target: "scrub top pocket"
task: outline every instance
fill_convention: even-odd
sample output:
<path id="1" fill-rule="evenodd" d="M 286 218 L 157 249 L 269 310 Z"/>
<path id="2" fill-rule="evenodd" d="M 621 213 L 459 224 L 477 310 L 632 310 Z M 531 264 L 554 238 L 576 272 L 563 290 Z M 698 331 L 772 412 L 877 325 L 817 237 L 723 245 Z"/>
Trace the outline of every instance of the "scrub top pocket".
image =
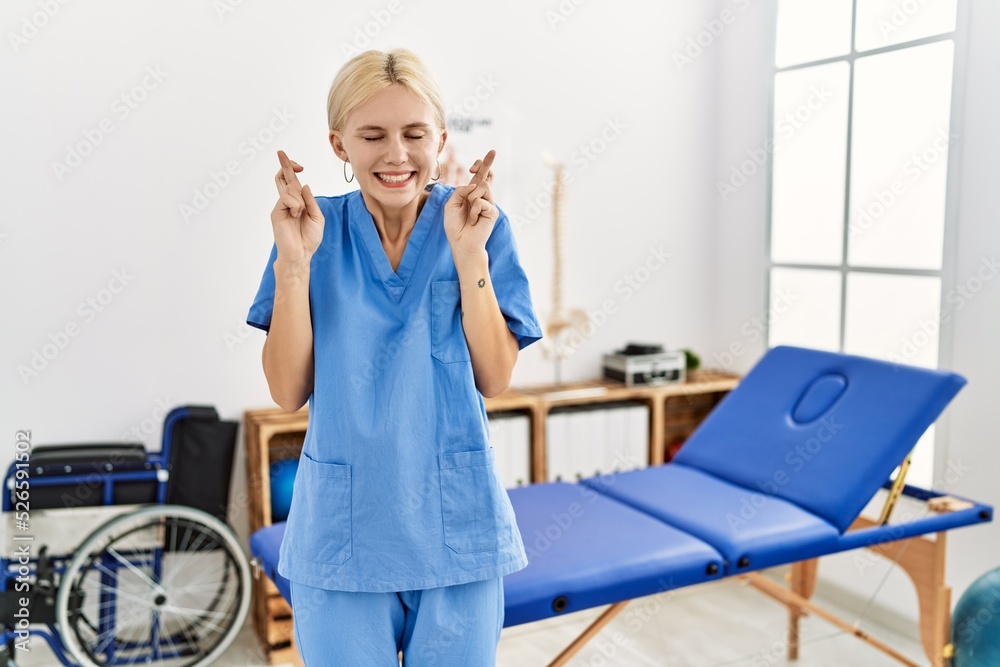
<path id="1" fill-rule="evenodd" d="M 329 564 L 342 564 L 352 556 L 352 492 L 351 465 L 345 464 L 320 462 L 302 452 L 294 486 L 293 501 L 297 529 L 293 533 L 296 539 L 295 551 L 298 558 Z"/>
<path id="2" fill-rule="evenodd" d="M 505 530 L 506 523 L 506 493 L 494 471 L 494 451 L 492 447 L 485 450 L 454 452 L 446 452 L 439 455 L 441 493 L 445 544 L 459 553 L 495 551 L 510 544 L 509 531 Z"/>
<path id="3" fill-rule="evenodd" d="M 461 321 L 461 310 L 460 306 L 461 290 L 459 281 L 436 281 L 431 283 L 431 321 L 432 353 L 435 359 L 443 363 L 470 362 L 471 358 Z"/>

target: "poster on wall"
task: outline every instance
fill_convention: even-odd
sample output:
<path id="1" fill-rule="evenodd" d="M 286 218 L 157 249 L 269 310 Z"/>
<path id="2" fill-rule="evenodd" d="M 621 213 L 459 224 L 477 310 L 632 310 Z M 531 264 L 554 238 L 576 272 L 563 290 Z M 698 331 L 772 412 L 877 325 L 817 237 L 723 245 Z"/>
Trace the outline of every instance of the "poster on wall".
<path id="1" fill-rule="evenodd" d="M 494 174 L 492 189 L 494 200 L 507 213 L 514 200 L 512 182 L 513 166 L 516 162 L 513 150 L 514 120 L 516 116 L 510 108 L 491 106 L 491 113 L 481 113 L 462 109 L 449 111 L 446 119 L 448 139 L 440 158 L 441 170 L 440 182 L 454 186 L 467 184 L 472 176 L 469 169 L 477 159 L 482 159 L 491 149 L 497 152 L 492 170 Z"/>

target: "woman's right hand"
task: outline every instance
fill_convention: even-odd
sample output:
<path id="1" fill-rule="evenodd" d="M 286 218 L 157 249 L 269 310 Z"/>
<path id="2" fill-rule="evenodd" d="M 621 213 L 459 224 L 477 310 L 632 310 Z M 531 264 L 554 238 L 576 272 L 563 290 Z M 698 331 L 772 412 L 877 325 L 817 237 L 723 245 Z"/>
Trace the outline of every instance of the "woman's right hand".
<path id="1" fill-rule="evenodd" d="M 302 187 L 295 173 L 303 170 L 302 166 L 290 160 L 280 149 L 277 153 L 281 167 L 275 178 L 279 198 L 271 214 L 271 219 L 278 258 L 284 262 L 297 263 L 308 263 L 322 241 L 325 219 L 308 185 Z"/>

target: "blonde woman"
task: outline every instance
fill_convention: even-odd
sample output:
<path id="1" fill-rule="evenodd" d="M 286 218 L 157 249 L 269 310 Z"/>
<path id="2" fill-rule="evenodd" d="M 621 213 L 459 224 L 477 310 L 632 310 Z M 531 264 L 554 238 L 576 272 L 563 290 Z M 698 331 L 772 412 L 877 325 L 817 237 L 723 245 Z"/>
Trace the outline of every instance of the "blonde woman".
<path id="1" fill-rule="evenodd" d="M 436 183 L 447 136 L 442 95 L 424 64 L 407 49 L 386 52 L 367 51 L 347 62 L 336 76 L 328 97 L 329 141 L 355 191 L 341 196 L 315 196 L 297 177 L 304 169 L 279 150 L 278 201 L 270 214 L 275 242 L 246 322 L 266 332 L 262 364 L 273 399 L 285 410 L 295 411 L 308 401 L 309 419 L 277 570 L 290 581 L 296 641 L 306 665 L 396 666 L 401 650 L 407 667 L 493 666 L 504 613 L 502 577 L 528 565 L 510 501 L 496 474 L 483 399 L 506 390 L 520 349 L 542 338 L 508 218 L 495 204 L 491 191 L 493 150 L 471 167 L 471 182 L 458 188 Z"/>

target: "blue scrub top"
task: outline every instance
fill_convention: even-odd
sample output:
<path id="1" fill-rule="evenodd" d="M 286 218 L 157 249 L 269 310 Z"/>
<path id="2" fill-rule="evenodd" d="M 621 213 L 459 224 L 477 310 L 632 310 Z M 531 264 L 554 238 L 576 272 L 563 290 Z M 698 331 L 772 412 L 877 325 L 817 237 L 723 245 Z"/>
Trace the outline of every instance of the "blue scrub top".
<path id="1" fill-rule="evenodd" d="M 443 207 L 454 188 L 436 183 L 424 203 L 396 271 L 392 269 L 360 192 L 315 198 L 326 220 L 322 242 L 311 261 L 309 296 L 314 342 L 314 389 L 308 400 L 309 418 L 277 571 L 290 580 L 333 590 L 383 592 L 430 588 L 499 577 L 525 568 L 528 561 L 509 498 L 496 473 L 484 401 L 475 385 L 470 354 L 461 323 L 460 284 L 443 224 Z M 502 210 L 486 245 L 490 275 L 500 309 L 521 350 L 542 337 L 508 218 Z M 268 332 L 273 308 L 275 245 L 246 322 Z"/>

